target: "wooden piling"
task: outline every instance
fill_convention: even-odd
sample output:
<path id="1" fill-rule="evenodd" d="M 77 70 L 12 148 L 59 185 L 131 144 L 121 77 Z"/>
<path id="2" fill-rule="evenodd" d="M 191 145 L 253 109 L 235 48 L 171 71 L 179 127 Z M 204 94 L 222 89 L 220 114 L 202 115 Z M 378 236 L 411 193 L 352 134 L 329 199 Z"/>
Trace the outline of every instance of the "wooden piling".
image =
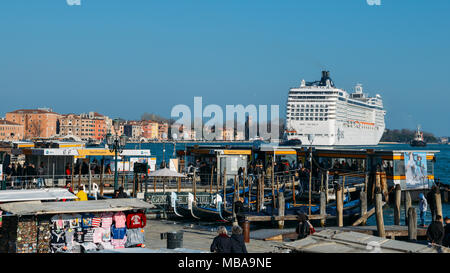
<path id="1" fill-rule="evenodd" d="M 417 240 L 417 218 L 416 209 L 413 207 L 409 207 L 407 214 L 408 216 L 409 221 L 408 222 L 408 237 L 410 241 L 414 241 Z"/>
<path id="2" fill-rule="evenodd" d="M 102 196 L 103 196 L 104 188 L 103 176 L 104 170 L 104 156 L 101 160 L 100 175 L 100 190 L 99 195 Z"/>
<path id="3" fill-rule="evenodd" d="M 246 218 L 245 220 L 242 224 L 243 233 L 244 241 L 245 243 L 249 243 L 250 241 L 250 223 Z"/>
<path id="4" fill-rule="evenodd" d="M 449 191 L 447 188 L 444 188 L 442 193 L 443 197 L 443 202 L 448 203 L 448 199 Z"/>
<path id="5" fill-rule="evenodd" d="M 326 195 L 324 191 L 323 192 L 323 188 L 320 193 L 320 215 L 322 216 L 326 216 L 326 204 L 327 200 L 326 199 Z M 326 219 L 325 217 L 321 219 L 320 222 L 321 227 L 324 227 L 326 222 L 325 223 Z"/>
<path id="6" fill-rule="evenodd" d="M 367 213 L 367 192 L 365 191 L 361 191 L 360 194 L 360 199 L 361 209 L 360 211 L 361 217 Z M 366 225 L 367 220 L 363 220 L 361 224 L 364 225 Z"/>
<path id="7" fill-rule="evenodd" d="M 226 190 L 227 186 L 226 171 L 226 167 L 224 170 L 224 175 L 222 180 L 223 188 L 223 205 L 225 209 L 226 207 Z"/>
<path id="8" fill-rule="evenodd" d="M 401 188 L 399 184 L 398 183 L 395 187 L 395 198 L 394 217 L 394 225 L 400 225 L 400 221 L 401 203 Z"/>
<path id="9" fill-rule="evenodd" d="M 378 187 L 376 188 L 375 205 L 376 219 L 378 235 L 380 237 L 385 238 L 386 236 L 384 224 L 383 214 L 382 203 L 383 202 L 382 197 L 381 188 Z"/>
<path id="10" fill-rule="evenodd" d="M 293 177 L 292 180 L 292 190 L 293 200 L 294 206 L 296 205 L 296 201 L 295 190 L 295 177 Z"/>
<path id="11" fill-rule="evenodd" d="M 273 208 L 277 208 L 276 200 L 275 196 L 274 181 L 274 174 L 272 173 L 271 185 L 272 197 L 272 202 Z M 278 180 L 278 177 L 277 178 Z"/>
<path id="12" fill-rule="evenodd" d="M 326 174 L 326 181 L 325 185 L 326 199 L 328 203 L 329 197 L 329 172 L 327 169 Z"/>
<path id="13" fill-rule="evenodd" d="M 343 227 L 343 204 L 342 193 L 342 189 L 340 185 L 338 183 L 335 188 L 336 204 L 336 208 L 337 224 L 339 227 Z"/>
<path id="14" fill-rule="evenodd" d="M 442 204 L 441 193 L 439 188 L 437 186 L 435 194 L 436 215 L 440 215 L 443 218 Z"/>
<path id="15" fill-rule="evenodd" d="M 261 197 L 260 199 L 261 192 L 260 185 L 261 184 L 260 181 L 260 175 L 258 175 L 256 179 L 257 179 L 257 193 L 256 200 L 257 212 L 261 211 L 260 210 L 260 205 L 261 207 L 260 201 Z"/>
<path id="16" fill-rule="evenodd" d="M 412 202 L 411 198 L 410 193 L 409 191 L 404 191 L 405 195 L 405 201 L 404 205 L 405 211 L 405 225 L 408 225 L 408 219 L 409 215 L 408 214 L 409 208 L 413 207 L 412 206 Z"/>
<path id="17" fill-rule="evenodd" d="M 284 216 L 285 214 L 285 201 L 284 192 L 280 192 L 278 195 L 278 216 Z M 284 220 L 280 220 L 279 219 L 278 224 L 279 229 L 283 229 L 284 227 Z"/>
<path id="18" fill-rule="evenodd" d="M 210 185 L 210 194 L 212 194 L 213 183 L 214 167 L 212 167 L 211 170 Z"/>

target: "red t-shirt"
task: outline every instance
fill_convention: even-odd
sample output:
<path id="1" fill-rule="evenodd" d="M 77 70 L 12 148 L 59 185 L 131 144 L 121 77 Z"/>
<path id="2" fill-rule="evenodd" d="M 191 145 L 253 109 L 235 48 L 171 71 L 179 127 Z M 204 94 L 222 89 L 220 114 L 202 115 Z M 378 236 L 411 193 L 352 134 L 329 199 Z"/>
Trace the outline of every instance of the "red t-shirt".
<path id="1" fill-rule="evenodd" d="M 145 227 L 146 223 L 146 216 L 142 213 L 131 213 L 127 215 L 126 224 L 127 222 L 127 228 L 133 229 L 134 228 L 141 228 Z"/>

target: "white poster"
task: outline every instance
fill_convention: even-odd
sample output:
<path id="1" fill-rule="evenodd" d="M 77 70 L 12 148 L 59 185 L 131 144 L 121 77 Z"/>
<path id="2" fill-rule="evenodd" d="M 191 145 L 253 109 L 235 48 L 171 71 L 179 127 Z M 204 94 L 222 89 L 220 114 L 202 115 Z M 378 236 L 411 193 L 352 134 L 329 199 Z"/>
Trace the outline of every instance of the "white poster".
<path id="1" fill-rule="evenodd" d="M 426 153 L 422 152 L 405 152 L 404 155 L 405 172 L 406 180 L 406 185 L 407 189 L 428 188 L 427 165 L 426 158 Z"/>

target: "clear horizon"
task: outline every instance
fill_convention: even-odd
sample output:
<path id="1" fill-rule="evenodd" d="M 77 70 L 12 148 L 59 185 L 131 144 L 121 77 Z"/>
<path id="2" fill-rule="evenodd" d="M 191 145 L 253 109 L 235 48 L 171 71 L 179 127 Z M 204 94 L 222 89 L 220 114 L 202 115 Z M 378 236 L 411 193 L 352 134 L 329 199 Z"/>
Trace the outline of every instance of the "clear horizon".
<path id="1" fill-rule="evenodd" d="M 113 118 L 119 117 L 130 120 L 137 120 L 146 112 L 169 118 L 173 106 L 180 104 L 193 105 L 194 96 L 202 96 L 204 104 L 231 105 L 280 105 L 280 117 L 285 118 L 285 106 L 289 88 L 299 86 L 301 80 L 312 81 L 320 79 L 322 70 L 329 70 L 336 86 L 351 92 L 356 83 L 361 83 L 369 95 L 381 94 L 387 112 L 386 129 L 415 129 L 420 123 L 422 130 L 438 136 L 450 136 L 450 124 L 447 117 L 450 91 L 444 80 L 449 72 L 450 24 L 447 18 L 450 2 L 443 0 L 428 2 L 416 0 L 381 0 L 381 6 L 369 6 L 366 0 L 336 1 L 331 0 L 237 1 L 215 1 L 199 0 L 194 4 L 178 0 L 157 1 L 81 0 L 81 6 L 69 6 L 66 0 L 27 1 L 23 0 L 5 0 L 0 3 L 0 34 L 3 39 L 0 45 L 0 117 L 13 110 L 46 107 L 63 114 L 95 111 Z"/>

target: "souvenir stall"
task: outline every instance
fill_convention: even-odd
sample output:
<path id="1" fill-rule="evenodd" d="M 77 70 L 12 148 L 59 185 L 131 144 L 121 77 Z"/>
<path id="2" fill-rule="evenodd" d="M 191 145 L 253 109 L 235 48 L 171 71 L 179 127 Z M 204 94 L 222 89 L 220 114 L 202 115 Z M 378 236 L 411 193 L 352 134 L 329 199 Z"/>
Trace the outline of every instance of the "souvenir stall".
<path id="1" fill-rule="evenodd" d="M 6 204 L 0 204 L 0 209 L 3 213 L 2 222 L 0 229 L 0 253 L 74 253 L 93 252 L 101 250 L 135 247 L 145 247 L 145 230 L 146 222 L 145 209 L 153 208 L 151 204 L 135 199 L 109 199 L 102 200 L 79 202 L 50 202 L 44 203 L 39 201 L 27 202 L 18 202 Z"/>

